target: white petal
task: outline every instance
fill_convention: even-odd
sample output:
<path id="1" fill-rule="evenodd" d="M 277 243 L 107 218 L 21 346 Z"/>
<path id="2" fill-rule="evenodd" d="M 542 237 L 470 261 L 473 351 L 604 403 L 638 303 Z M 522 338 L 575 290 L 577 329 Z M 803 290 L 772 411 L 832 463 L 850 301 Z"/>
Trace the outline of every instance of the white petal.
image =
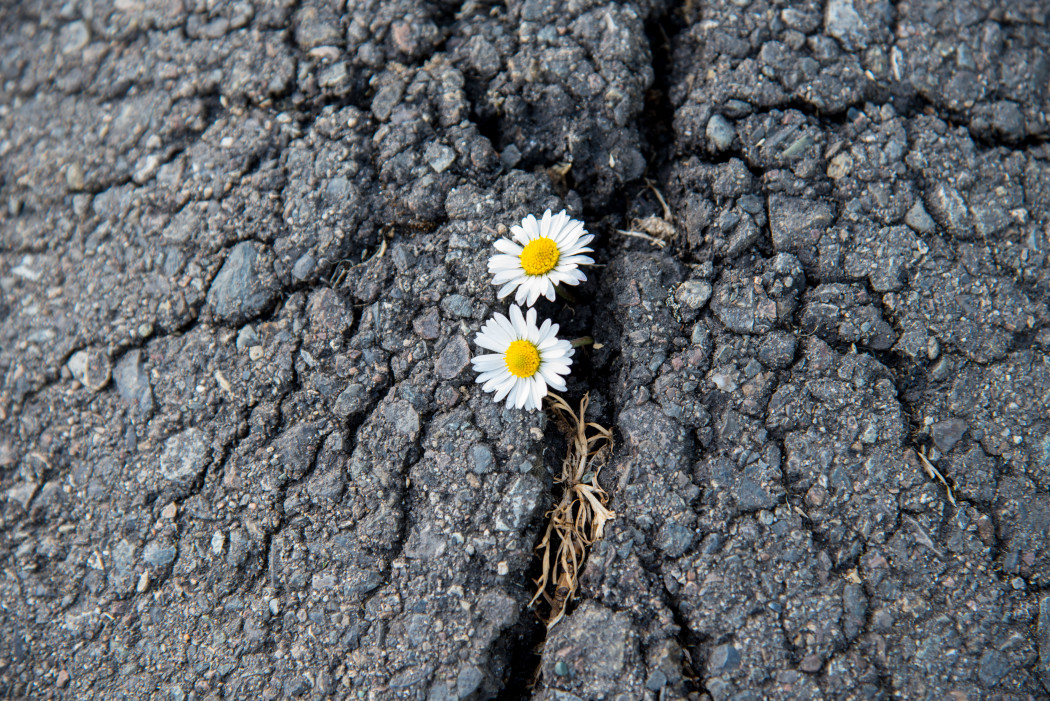
<path id="1" fill-rule="evenodd" d="M 527 335 L 527 329 L 525 317 L 523 315 L 521 309 L 518 305 L 512 305 L 510 308 L 510 320 L 512 324 L 516 335 L 515 337 L 519 339 L 524 339 Z"/>
<path id="2" fill-rule="evenodd" d="M 558 342 L 557 333 L 560 325 L 552 323 L 544 332 L 541 328 L 541 332 L 540 339 L 537 344 L 539 348 L 543 349 L 552 348 Z"/>
<path id="3" fill-rule="evenodd" d="M 519 378 L 514 391 L 514 404 L 515 408 L 521 409 L 529 395 L 529 383 Z"/>
<path id="4" fill-rule="evenodd" d="M 541 376 L 537 375 L 532 378 L 532 390 L 533 402 L 536 409 L 542 408 L 542 399 L 547 393 L 547 385 Z"/>
<path id="5" fill-rule="evenodd" d="M 557 391 L 562 392 L 566 391 L 567 387 L 563 379 L 558 374 L 551 372 L 543 372 L 541 376 L 550 388 Z"/>
<path id="6" fill-rule="evenodd" d="M 525 235 L 525 241 L 526 243 L 533 240 L 541 235 L 541 228 L 540 223 L 535 216 L 530 214 L 523 219 L 522 222 L 521 227 Z"/>
<path id="7" fill-rule="evenodd" d="M 523 277 L 522 272 L 520 270 L 505 270 L 497 272 L 493 277 L 492 284 L 501 285 L 513 280 L 518 280 Z"/>
<path id="8" fill-rule="evenodd" d="M 545 319 L 538 329 L 537 340 L 534 342 L 538 345 L 548 337 L 552 325 L 552 321 L 548 319 Z"/>
<path id="9" fill-rule="evenodd" d="M 509 379 L 504 383 L 499 386 L 493 398 L 496 403 L 507 397 L 509 399 L 513 397 L 513 391 L 516 385 L 516 379 L 509 375 Z"/>
<path id="10" fill-rule="evenodd" d="M 556 294 L 555 287 L 553 283 L 550 279 L 545 279 L 546 286 L 545 295 L 548 300 L 552 301 L 556 301 Z"/>
<path id="11" fill-rule="evenodd" d="M 552 217 L 550 209 L 547 209 L 543 215 L 540 224 L 540 236 L 550 237 L 551 227 L 551 221 Z"/>
<path id="12" fill-rule="evenodd" d="M 511 281 L 506 284 L 501 288 L 497 294 L 497 297 L 500 299 L 504 298 L 517 288 L 519 288 L 519 283 L 516 281 Z M 520 289 L 518 294 L 520 298 Z"/>
<path id="13" fill-rule="evenodd" d="M 584 234 L 567 247 L 567 252 L 573 251 L 587 247 L 590 242 L 594 240 L 594 235 L 590 234 Z"/>
<path id="14" fill-rule="evenodd" d="M 505 270 L 523 270 L 520 261 L 518 257 L 502 254 L 498 254 L 490 257 L 488 264 L 489 273 L 493 273 Z"/>
<path id="15" fill-rule="evenodd" d="M 494 242 L 494 247 L 502 253 L 514 257 L 520 256 L 523 249 L 521 246 L 509 240 L 502 238 Z"/>
<path id="16" fill-rule="evenodd" d="M 534 305 L 540 295 L 541 291 L 537 284 L 537 280 L 530 280 L 522 287 L 527 289 L 527 304 L 530 306 Z M 538 282 L 545 282 L 545 280 L 541 280 Z"/>
<path id="17" fill-rule="evenodd" d="M 475 339 L 475 345 L 485 349 L 501 353 L 505 351 L 510 342 L 492 333 L 484 334 L 479 333 Z"/>
<path id="18" fill-rule="evenodd" d="M 558 340 L 552 335 L 545 338 L 541 338 L 536 344 L 538 349 L 545 352 L 544 353 L 545 358 L 548 353 L 555 353 L 554 348 Z"/>
<path id="19" fill-rule="evenodd" d="M 492 370 L 505 368 L 505 361 L 503 354 L 498 353 L 494 354 L 487 354 L 475 356 L 472 360 L 472 365 L 475 370 L 480 372 L 484 372 Z"/>
<path id="20" fill-rule="evenodd" d="M 497 381 L 496 385 L 500 379 L 505 377 L 508 373 L 505 367 L 487 371 L 480 374 L 475 382 L 485 385 L 496 379 Z"/>
<path id="21" fill-rule="evenodd" d="M 563 360 L 554 361 L 546 362 L 542 365 L 541 370 L 558 375 L 566 375 L 570 374 L 570 366 Z"/>
<path id="22" fill-rule="evenodd" d="M 513 325 L 510 320 L 502 314 L 496 313 L 493 319 L 509 340 L 508 341 L 508 347 L 510 342 L 517 339 L 518 337 L 515 332 Z"/>

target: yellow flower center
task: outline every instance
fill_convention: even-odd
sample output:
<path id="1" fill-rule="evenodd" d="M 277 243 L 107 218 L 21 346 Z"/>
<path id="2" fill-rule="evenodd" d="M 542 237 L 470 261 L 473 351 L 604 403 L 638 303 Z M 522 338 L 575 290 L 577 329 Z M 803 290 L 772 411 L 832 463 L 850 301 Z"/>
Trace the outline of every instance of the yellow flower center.
<path id="1" fill-rule="evenodd" d="M 524 248 L 520 256 L 522 266 L 526 274 L 532 276 L 543 275 L 554 269 L 560 259 L 560 254 L 557 245 L 551 238 L 541 237 L 530 241 Z"/>
<path id="2" fill-rule="evenodd" d="M 540 363 L 540 356 L 537 347 L 532 343 L 526 340 L 515 340 L 509 346 L 505 354 L 505 362 L 510 373 L 520 378 L 532 377 L 538 370 Z"/>

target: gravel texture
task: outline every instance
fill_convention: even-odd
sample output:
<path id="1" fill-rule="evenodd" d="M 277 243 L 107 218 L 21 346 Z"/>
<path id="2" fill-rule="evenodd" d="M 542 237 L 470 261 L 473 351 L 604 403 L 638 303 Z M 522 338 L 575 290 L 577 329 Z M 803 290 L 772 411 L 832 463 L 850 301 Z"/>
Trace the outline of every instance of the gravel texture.
<path id="1" fill-rule="evenodd" d="M 315 699 L 1041 699 L 1050 697 L 1050 18 L 1041 0 L 804 0 L 428 2 L 424 0 L 40 1 L 0 3 L 0 623 L 0 698 Z M 568 300 L 538 305 L 569 337 L 594 336 L 576 355 L 568 398 L 591 392 L 592 418 L 614 428 L 618 445 L 601 478 L 616 515 L 583 567 L 579 597 L 550 632 L 528 608 L 545 513 L 556 501 L 563 440 L 544 414 L 506 410 L 473 384 L 471 339 L 500 302 L 485 270 L 492 243 L 528 213 L 566 209 L 594 232 L 597 264 Z"/>

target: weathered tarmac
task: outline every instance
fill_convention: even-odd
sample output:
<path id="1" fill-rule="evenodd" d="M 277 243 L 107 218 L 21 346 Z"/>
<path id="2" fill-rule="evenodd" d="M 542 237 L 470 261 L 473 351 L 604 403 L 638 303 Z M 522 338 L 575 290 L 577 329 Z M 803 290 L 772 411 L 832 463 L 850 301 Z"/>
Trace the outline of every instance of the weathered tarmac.
<path id="1" fill-rule="evenodd" d="M 1050 699 L 1050 13 L 1042 0 L 568 1 L 75 0 L 0 4 L 0 697 L 16 699 L 671 699 Z M 493 312 L 506 310 L 485 270 L 492 243 L 522 216 L 566 208 L 594 233 L 597 264 L 568 300 L 537 305 L 570 338 L 593 336 L 596 345 L 578 350 L 567 398 L 592 397 L 592 418 L 615 429 L 616 453 L 600 475 L 617 516 L 588 557 L 578 598 L 549 634 L 528 607 L 545 513 L 555 503 L 563 439 L 544 414 L 507 410 L 479 390 L 469 365 L 475 333 Z"/>

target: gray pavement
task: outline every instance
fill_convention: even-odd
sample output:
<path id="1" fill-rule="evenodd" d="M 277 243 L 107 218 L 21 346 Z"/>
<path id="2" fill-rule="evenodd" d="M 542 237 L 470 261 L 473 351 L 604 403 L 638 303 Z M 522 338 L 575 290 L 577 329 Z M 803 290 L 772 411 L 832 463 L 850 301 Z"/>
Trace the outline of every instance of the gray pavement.
<path id="1" fill-rule="evenodd" d="M 260 0 L 78 0 L 0 3 L 0 697 L 16 699 L 712 699 L 1047 699 L 1050 695 L 1050 17 L 1041 0 L 620 1 Z M 547 416 L 497 406 L 473 381 L 473 336 L 493 312 L 506 310 L 485 270 L 493 241 L 527 214 L 566 208 L 594 233 L 597 264 L 571 297 L 537 305 L 570 338 L 594 336 L 577 354 L 567 398 L 591 397 L 593 419 L 613 428 L 618 445 L 600 476 L 616 515 L 590 553 L 568 615 L 548 632 L 528 606 L 538 568 L 533 551 L 556 499 L 564 440 Z"/>

